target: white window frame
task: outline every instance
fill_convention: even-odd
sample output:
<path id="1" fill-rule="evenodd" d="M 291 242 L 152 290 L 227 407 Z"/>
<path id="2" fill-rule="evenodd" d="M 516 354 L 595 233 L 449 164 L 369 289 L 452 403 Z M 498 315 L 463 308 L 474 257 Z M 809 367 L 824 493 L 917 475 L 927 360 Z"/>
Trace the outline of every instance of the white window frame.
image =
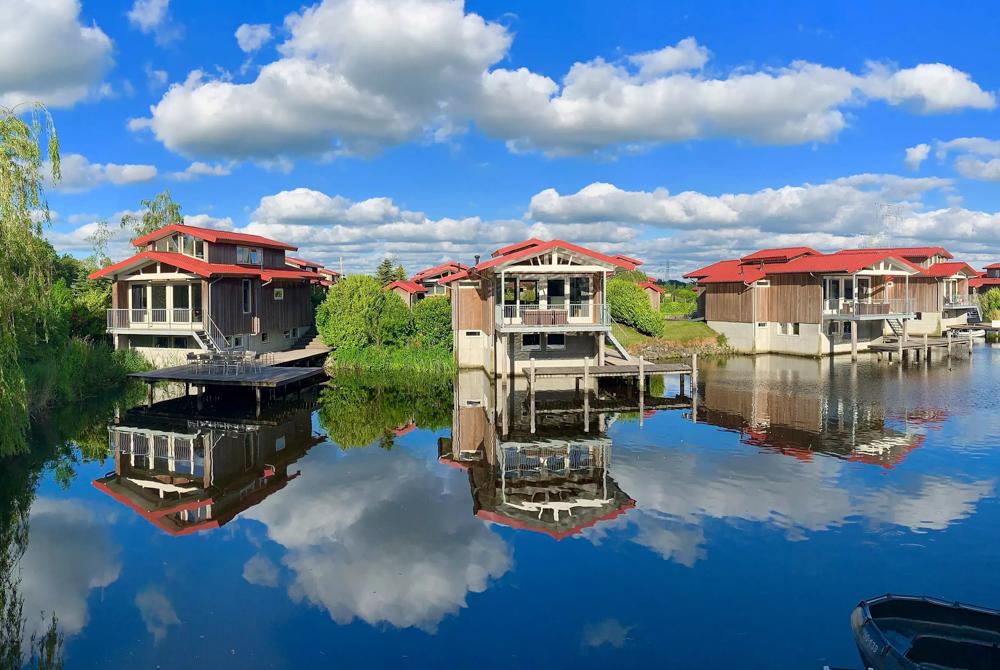
<path id="1" fill-rule="evenodd" d="M 248 265 L 260 265 L 261 263 L 260 258 L 261 252 L 260 248 L 240 245 L 236 246 L 236 260 L 237 264 Z"/>
<path id="2" fill-rule="evenodd" d="M 241 285 L 241 296 L 242 314 L 248 314 L 252 313 L 253 306 L 252 289 L 252 281 L 249 279 L 243 279 Z"/>

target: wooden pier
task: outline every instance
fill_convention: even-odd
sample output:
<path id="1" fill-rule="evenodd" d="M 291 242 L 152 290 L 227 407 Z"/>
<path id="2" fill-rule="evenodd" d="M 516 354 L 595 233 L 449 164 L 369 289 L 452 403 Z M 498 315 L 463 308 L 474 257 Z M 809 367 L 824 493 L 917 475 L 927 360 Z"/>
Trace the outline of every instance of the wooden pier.
<path id="1" fill-rule="evenodd" d="M 578 393 L 583 384 L 583 403 L 585 431 L 589 429 L 589 416 L 591 411 L 595 411 L 590 402 L 590 380 L 594 379 L 595 385 L 600 378 L 636 378 L 638 385 L 638 401 L 639 423 L 644 424 L 645 392 L 648 377 L 652 375 L 677 375 L 679 379 L 680 396 L 685 396 L 685 378 L 690 380 L 690 402 L 693 420 L 697 420 L 697 403 L 698 375 L 697 354 L 692 354 L 690 364 L 676 363 L 649 363 L 641 356 L 635 361 L 617 360 L 614 364 L 594 365 L 591 358 L 585 358 L 583 365 L 571 366 L 537 366 L 534 359 L 530 360 L 528 372 L 528 384 L 530 427 L 531 434 L 535 432 L 536 400 L 537 378 L 542 377 L 565 377 L 575 378 L 575 388 Z M 505 435 L 507 428 L 506 422 L 503 427 Z"/>
<path id="2" fill-rule="evenodd" d="M 934 351 L 939 352 L 950 360 L 954 352 L 961 349 L 967 351 L 971 358 L 973 343 L 972 335 L 959 337 L 931 337 L 927 335 L 919 337 L 900 337 L 892 341 L 877 343 L 869 345 L 869 351 L 876 353 L 880 362 L 886 357 L 892 363 L 894 355 L 901 362 L 908 359 L 930 362 Z"/>

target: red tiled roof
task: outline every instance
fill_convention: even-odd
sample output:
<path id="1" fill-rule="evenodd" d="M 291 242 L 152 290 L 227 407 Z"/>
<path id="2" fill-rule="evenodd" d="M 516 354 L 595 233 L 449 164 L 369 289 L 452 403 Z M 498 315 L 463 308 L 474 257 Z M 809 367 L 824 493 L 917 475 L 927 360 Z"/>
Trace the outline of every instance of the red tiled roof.
<path id="1" fill-rule="evenodd" d="M 969 279 L 969 286 L 973 288 L 977 288 L 985 286 L 990 287 L 1000 287 L 1000 277 L 986 277 L 982 276 L 980 277 Z"/>
<path id="2" fill-rule="evenodd" d="M 808 247 L 802 246 L 794 247 L 772 248 L 759 250 L 751 254 L 744 256 L 740 259 L 743 263 L 758 261 L 762 262 L 775 261 L 787 261 L 800 256 L 809 255 L 820 255 L 820 252 Z"/>
<path id="3" fill-rule="evenodd" d="M 87 278 L 94 279 L 108 276 L 132 265 L 144 261 L 155 261 L 166 263 L 205 278 L 217 275 L 256 276 L 260 275 L 260 269 L 235 265 L 210 263 L 176 252 L 143 251 L 129 258 L 92 273 Z"/>
<path id="4" fill-rule="evenodd" d="M 657 285 L 654 281 L 648 281 L 640 284 L 639 283 L 639 287 L 643 289 L 651 289 L 658 293 L 663 294 L 663 289 Z"/>
<path id="5" fill-rule="evenodd" d="M 561 248 L 606 263 L 628 270 L 635 270 L 635 264 L 619 257 L 611 256 L 568 242 L 556 239 L 546 242 L 541 242 L 537 240 L 529 240 L 518 245 L 511 245 L 495 252 L 492 258 L 480 263 L 474 267 L 451 274 L 439 279 L 438 284 L 446 284 L 469 276 L 471 272 L 484 270 L 502 264 L 544 252 L 554 248 Z M 498 253 L 508 249 L 514 249 L 503 253 Z"/>
<path id="6" fill-rule="evenodd" d="M 616 254 L 612 256 L 612 257 L 632 264 L 636 266 L 642 265 L 643 261 L 627 256 L 623 254 Z"/>
<path id="7" fill-rule="evenodd" d="M 462 264 L 457 262 L 450 261 L 422 270 L 411 277 L 411 281 L 418 282 L 426 278 L 440 274 L 448 274 L 459 271 L 468 269 L 468 266 Z"/>
<path id="8" fill-rule="evenodd" d="M 171 233 L 176 232 L 186 233 L 203 240 L 214 243 L 244 243 L 256 246 L 295 251 L 297 247 L 257 235 L 191 226 L 183 224 L 170 224 L 148 234 L 142 236 L 132 241 L 133 246 L 139 247 L 159 239 Z"/>
<path id="9" fill-rule="evenodd" d="M 950 277 L 963 271 L 969 276 L 973 277 L 978 275 L 975 269 L 965 262 L 954 261 L 936 263 L 924 270 L 924 274 L 934 277 Z"/>
<path id="10" fill-rule="evenodd" d="M 1000 269 L 1000 263 L 993 263 L 984 267 L 987 270 L 996 269 Z"/>
<path id="11" fill-rule="evenodd" d="M 701 284 L 718 283 L 729 283 L 740 282 L 749 284 L 765 277 L 766 273 L 755 265 L 744 265 L 738 260 L 721 261 L 696 272 L 700 275 L 696 277 Z M 691 274 L 684 277 L 695 276 Z"/>
<path id="12" fill-rule="evenodd" d="M 402 289 L 410 294 L 421 293 L 426 292 L 427 288 L 408 280 L 398 280 L 388 284 L 383 288 L 386 290 L 392 290 L 398 288 Z"/>
<path id="13" fill-rule="evenodd" d="M 944 256 L 946 258 L 953 258 L 952 254 L 942 247 L 873 247 L 869 248 L 846 249 L 835 252 L 837 254 L 848 254 L 878 252 L 884 252 L 896 256 L 901 256 L 905 258 L 910 258 L 919 257 L 923 258 L 938 255 Z"/>
<path id="14" fill-rule="evenodd" d="M 316 273 L 298 270 L 259 268 L 228 264 L 210 263 L 176 252 L 143 251 L 129 258 L 90 274 L 88 279 L 96 279 L 109 276 L 134 265 L 137 266 L 144 262 L 158 262 L 165 263 L 204 278 L 219 276 L 258 277 L 266 281 L 277 279 L 309 279 L 317 277 Z"/>
<path id="15" fill-rule="evenodd" d="M 262 280 L 269 281 L 276 279 L 298 279 L 313 280 L 317 279 L 317 273 L 309 271 L 297 270 L 271 269 L 265 268 L 259 271 Z"/>
<path id="16" fill-rule="evenodd" d="M 730 260 L 721 260 L 683 275 L 684 278 L 693 279 L 699 279 L 711 275 L 715 270 L 723 267 L 729 264 L 737 263 L 740 261 Z"/>
<path id="17" fill-rule="evenodd" d="M 286 264 L 298 267 L 314 267 L 318 269 L 323 269 L 322 264 L 295 257 L 285 256 Z"/>
<path id="18" fill-rule="evenodd" d="M 490 256 L 495 257 L 504 256 L 531 247 L 540 245 L 544 243 L 542 240 L 535 238 L 531 238 L 526 240 L 502 247 L 494 251 Z"/>
<path id="19" fill-rule="evenodd" d="M 839 253 L 811 256 L 802 256 L 785 263 L 769 267 L 767 272 L 777 274 L 823 272 L 854 272 L 884 260 L 895 260 L 907 266 L 917 272 L 923 272 L 923 269 L 902 258 L 898 254 L 883 250 L 860 250 L 855 253 Z"/>

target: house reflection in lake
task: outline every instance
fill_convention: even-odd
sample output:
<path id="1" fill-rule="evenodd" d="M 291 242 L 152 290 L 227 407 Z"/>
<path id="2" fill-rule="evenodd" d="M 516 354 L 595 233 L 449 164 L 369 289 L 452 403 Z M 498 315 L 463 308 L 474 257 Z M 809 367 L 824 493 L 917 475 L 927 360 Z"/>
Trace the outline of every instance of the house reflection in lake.
<path id="1" fill-rule="evenodd" d="M 624 492 L 610 474 L 612 445 L 608 430 L 622 412 L 638 412 L 640 405 L 638 391 L 632 386 L 605 386 L 600 393 L 576 391 L 574 379 L 542 379 L 533 404 L 526 389 L 493 384 L 484 373 L 462 372 L 456 382 L 452 437 L 439 439 L 439 462 L 468 471 L 474 515 L 490 522 L 542 533 L 559 540 L 579 533 L 584 529 L 617 517 L 635 506 L 635 502 Z M 676 406 L 685 399 L 645 398 L 653 406 Z"/>
<path id="2" fill-rule="evenodd" d="M 704 362 L 700 369 L 701 386 L 697 420 L 738 432 L 745 444 L 770 449 L 802 459 L 810 459 L 818 453 L 892 468 L 923 443 L 925 433 L 943 420 L 947 410 L 930 408 L 899 409 L 879 395 L 884 387 L 882 381 L 870 379 L 872 374 L 891 374 L 899 368 L 882 368 L 860 371 L 846 361 L 772 356 L 756 356 Z"/>
<path id="3" fill-rule="evenodd" d="M 219 527 L 282 488 L 299 474 L 291 472 L 291 466 L 311 448 L 324 440 L 312 432 L 311 414 L 314 397 L 310 395 L 307 399 L 272 407 L 263 416 L 255 417 L 254 407 L 232 407 L 224 414 L 197 414 L 186 397 L 158 402 L 151 409 L 132 409 L 108 428 L 109 442 L 115 465 L 115 471 L 92 482 L 95 487 L 131 509 L 168 534 L 176 536 Z"/>

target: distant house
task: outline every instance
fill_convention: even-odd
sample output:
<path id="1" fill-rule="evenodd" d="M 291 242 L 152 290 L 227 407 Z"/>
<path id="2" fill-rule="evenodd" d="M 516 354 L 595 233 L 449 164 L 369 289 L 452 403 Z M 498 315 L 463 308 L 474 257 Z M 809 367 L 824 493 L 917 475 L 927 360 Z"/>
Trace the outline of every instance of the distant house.
<path id="1" fill-rule="evenodd" d="M 732 347 L 745 352 L 774 352 L 816 355 L 863 349 L 887 336 L 938 334 L 949 327 L 964 324 L 975 307 L 968 283 L 977 274 L 968 264 L 952 260 L 952 255 L 942 247 L 848 249 L 826 255 L 806 247 L 764 249 L 738 259 L 721 261 L 684 275 L 695 280 L 703 291 L 704 313 L 708 326 L 725 335 Z"/>
<path id="2" fill-rule="evenodd" d="M 652 277 L 648 277 L 646 282 L 639 284 L 649 300 L 650 305 L 654 310 L 659 311 L 660 307 L 661 298 L 663 291 L 661 287 L 657 285 L 655 281 Z"/>
<path id="3" fill-rule="evenodd" d="M 135 348 L 156 365 L 173 365 L 184 361 L 187 353 L 237 348 L 258 351 L 278 351 L 292 348 L 297 339 L 312 329 L 314 315 L 310 299 L 311 285 L 317 273 L 287 266 L 286 252 L 297 247 L 259 236 L 173 224 L 133 240 L 137 254 L 92 274 L 91 279 L 104 278 L 112 281 L 112 307 L 107 314 L 107 328 L 116 348 Z"/>
<path id="4" fill-rule="evenodd" d="M 604 363 L 606 339 L 626 355 L 611 335 L 611 320 L 605 298 L 607 276 L 619 269 L 634 270 L 638 261 L 605 254 L 561 240 L 546 241 L 531 239 L 496 250 L 489 259 L 440 279 L 440 283 L 452 286 L 452 314 L 456 363 L 463 368 L 479 368 L 496 375 L 522 374 L 533 359 L 538 365 L 582 364 L 585 357 Z"/>
<path id="5" fill-rule="evenodd" d="M 468 266 L 455 262 L 447 262 L 422 270 L 409 279 L 410 281 L 423 287 L 426 289 L 426 295 L 447 295 L 450 289 L 447 284 L 440 284 L 440 279 L 460 271 L 468 270 Z"/>
<path id="6" fill-rule="evenodd" d="M 286 256 L 285 262 L 288 267 L 312 273 L 316 275 L 314 283 L 323 287 L 327 288 L 337 281 L 339 277 L 339 273 L 335 271 L 324 268 L 321 264 L 295 257 Z"/>
<path id="7" fill-rule="evenodd" d="M 384 289 L 394 292 L 401 297 L 408 307 L 412 309 L 416 302 L 424 298 L 427 292 L 426 288 L 410 280 L 397 280 L 386 285 Z"/>
<path id="8" fill-rule="evenodd" d="M 1000 288 L 1000 263 L 995 263 L 987 265 L 982 273 L 977 273 L 976 277 L 970 279 L 969 284 L 975 294 L 984 292 L 992 288 Z"/>

